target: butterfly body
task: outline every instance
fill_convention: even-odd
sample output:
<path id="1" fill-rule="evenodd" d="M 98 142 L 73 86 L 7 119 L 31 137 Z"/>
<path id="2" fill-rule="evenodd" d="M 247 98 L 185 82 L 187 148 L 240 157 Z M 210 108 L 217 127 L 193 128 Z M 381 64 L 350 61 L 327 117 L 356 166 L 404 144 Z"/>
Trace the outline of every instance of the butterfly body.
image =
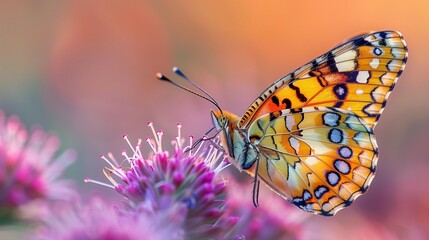
<path id="1" fill-rule="evenodd" d="M 386 104 L 387 99 L 404 67 L 407 59 L 407 47 L 400 32 L 390 31 L 383 31 L 358 36 L 342 44 L 275 82 L 256 99 L 241 118 L 225 111 L 212 112 L 212 118 L 216 128 L 221 132 L 222 145 L 230 157 L 231 161 L 239 170 L 243 170 L 262 181 L 272 190 L 302 209 L 320 215 L 330 216 L 351 203 L 367 190 L 375 174 L 378 157 L 378 149 L 373 130 Z"/>

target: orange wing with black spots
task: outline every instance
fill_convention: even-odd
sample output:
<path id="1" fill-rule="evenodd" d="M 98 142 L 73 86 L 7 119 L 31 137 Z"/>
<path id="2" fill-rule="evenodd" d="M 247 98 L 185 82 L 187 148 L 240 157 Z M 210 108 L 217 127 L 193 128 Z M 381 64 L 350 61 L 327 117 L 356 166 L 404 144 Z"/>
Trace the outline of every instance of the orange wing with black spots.
<path id="1" fill-rule="evenodd" d="M 373 179 L 378 158 L 378 148 L 372 131 L 367 125 L 362 118 L 348 111 L 336 108 L 316 107 L 305 107 L 299 112 L 294 112 L 289 109 L 265 115 L 259 118 L 250 125 L 248 133 L 254 138 L 253 144 L 258 149 L 259 155 L 258 177 L 277 193 L 302 209 L 311 212 L 327 216 L 333 215 L 339 210 L 351 204 L 357 197 L 365 192 Z M 256 164 L 247 170 L 250 175 L 254 176 L 256 171 Z"/>
<path id="2" fill-rule="evenodd" d="M 403 70 L 407 59 L 407 49 L 405 41 L 399 32 L 391 31 L 382 31 L 358 36 L 326 53 L 300 68 L 280 79 L 262 93 L 250 106 L 239 122 L 239 128 L 246 128 L 256 119 L 265 114 L 285 109 L 300 108 L 311 106 L 322 106 L 339 108 L 351 111 L 363 119 L 373 128 L 385 106 L 386 100 Z"/>
<path id="3" fill-rule="evenodd" d="M 405 42 L 401 34 L 394 31 L 382 31 L 358 36 L 342 44 L 275 82 L 256 99 L 241 118 L 225 111 L 211 112 L 216 127 L 222 134 L 222 143 L 234 165 L 255 177 L 255 191 L 259 179 L 274 191 L 302 209 L 320 215 L 330 216 L 347 206 L 367 190 L 375 174 L 378 157 L 378 149 L 373 130 L 385 106 L 388 97 L 405 66 L 408 54 Z M 257 194 L 254 194 L 254 202 L 257 206 Z"/>

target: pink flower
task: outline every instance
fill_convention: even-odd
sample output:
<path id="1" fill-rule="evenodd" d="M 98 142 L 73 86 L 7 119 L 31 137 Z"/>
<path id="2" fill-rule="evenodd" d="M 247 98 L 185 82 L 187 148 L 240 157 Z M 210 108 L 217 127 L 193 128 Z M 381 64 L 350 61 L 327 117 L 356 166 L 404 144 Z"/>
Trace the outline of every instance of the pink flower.
<path id="1" fill-rule="evenodd" d="M 236 227 L 237 234 L 241 234 L 246 239 L 301 239 L 303 235 L 302 233 L 305 228 L 303 222 L 306 217 L 305 213 L 287 203 L 284 199 L 280 198 L 271 191 L 266 188 L 261 187 L 259 195 L 260 197 L 260 205 L 256 208 L 250 199 L 251 197 L 251 186 L 240 183 L 234 177 L 230 177 L 229 180 L 228 210 L 231 214 L 239 216 L 240 220 Z M 247 197 L 249 200 L 242 199 Z"/>
<path id="2" fill-rule="evenodd" d="M 155 219 L 143 218 L 143 216 L 135 215 L 131 216 L 127 215 L 125 216 L 117 214 L 112 206 L 101 201 L 101 199 L 95 198 L 88 203 L 66 204 L 63 202 L 49 207 L 45 217 L 42 218 L 45 224 L 44 226 L 38 229 L 35 239 L 40 240 L 48 240 L 52 239 L 71 240 L 79 239 L 92 240 L 110 240 L 119 239 L 123 240 L 152 239 L 178 239 L 178 237 L 172 237 L 172 229 L 165 227 L 162 232 L 157 228 L 162 224 Z"/>
<path id="3" fill-rule="evenodd" d="M 173 141 L 174 149 L 172 154 L 162 148 L 162 139 L 163 133 L 155 131 L 152 123 L 148 123 L 155 138 L 146 140 L 151 147 L 153 152 L 149 157 L 144 157 L 141 150 L 141 139 L 136 146 L 132 146 L 127 136 L 123 136 L 132 150 L 132 154 L 122 153 L 124 159 L 119 162 L 110 153 L 108 158 L 101 156 L 110 166 L 105 169 L 105 174 L 111 183 L 113 188 L 125 198 L 122 213 L 127 214 L 135 212 L 150 219 L 162 218 L 165 225 L 172 225 L 180 227 L 183 231 L 185 239 L 215 239 L 223 237 L 228 237 L 239 218 L 228 215 L 225 210 L 226 198 L 226 182 L 219 178 L 218 173 L 229 164 L 224 159 L 224 154 L 207 141 L 192 147 L 192 136 L 189 145 L 185 145 L 184 141 L 181 136 L 181 125 L 178 125 L 178 136 Z M 96 182 L 88 178 L 87 181 Z M 118 163 L 126 163 L 125 166 Z"/>
<path id="4" fill-rule="evenodd" d="M 1 111 L 0 114 L 0 211 L 2 215 L 14 215 L 17 208 L 37 199 L 48 200 L 68 199 L 76 194 L 70 182 L 59 178 L 63 172 L 74 160 L 74 155 L 72 151 L 67 151 L 56 158 L 55 154 L 59 147 L 59 140 L 55 136 L 47 134 L 42 129 L 37 129 L 29 134 L 18 118 L 13 116 L 7 119 Z"/>

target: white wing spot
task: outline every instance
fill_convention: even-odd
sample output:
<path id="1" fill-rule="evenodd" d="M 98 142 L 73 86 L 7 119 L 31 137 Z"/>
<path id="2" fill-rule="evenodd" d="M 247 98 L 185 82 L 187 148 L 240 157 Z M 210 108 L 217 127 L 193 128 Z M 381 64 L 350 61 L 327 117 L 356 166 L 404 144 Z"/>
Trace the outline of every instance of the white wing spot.
<path id="1" fill-rule="evenodd" d="M 392 48 L 391 50 L 391 54 L 396 58 L 402 59 L 403 58 L 406 56 L 406 51 L 403 50 L 405 49 L 397 48 Z"/>
<path id="2" fill-rule="evenodd" d="M 362 71 L 358 73 L 356 80 L 359 83 L 368 83 L 369 76 L 370 76 L 368 71 Z"/>
<path id="3" fill-rule="evenodd" d="M 344 53 L 334 58 L 334 60 L 338 63 L 346 61 L 355 59 L 357 55 L 356 52 L 357 51 L 351 50 L 349 51 Z"/>
<path id="4" fill-rule="evenodd" d="M 356 92 L 357 95 L 360 95 L 364 93 L 365 92 L 361 89 L 357 89 Z"/>
<path id="5" fill-rule="evenodd" d="M 388 70 L 393 72 L 397 72 L 404 66 L 402 61 L 400 60 L 391 60 L 387 66 Z"/>
<path id="6" fill-rule="evenodd" d="M 377 69 L 379 65 L 379 60 L 378 58 L 374 58 L 374 60 L 373 58 L 369 64 L 373 69 Z"/>
<path id="7" fill-rule="evenodd" d="M 325 125 L 333 127 L 336 126 L 340 125 L 339 124 L 340 115 L 339 115 L 335 113 L 325 113 L 323 116 L 323 120 Z"/>
<path id="8" fill-rule="evenodd" d="M 306 201 L 310 200 L 312 196 L 311 197 L 311 193 L 306 190 L 304 190 L 303 195 L 303 200 Z"/>
<path id="9" fill-rule="evenodd" d="M 386 45 L 390 47 L 401 47 L 403 44 L 400 38 L 387 38 L 389 39 L 385 39 Z"/>
<path id="10" fill-rule="evenodd" d="M 336 129 L 338 128 L 335 128 L 331 129 L 328 135 L 328 138 L 331 142 L 336 143 L 340 143 L 342 142 L 344 138 L 342 130 Z"/>
<path id="11" fill-rule="evenodd" d="M 289 131 L 291 131 L 293 127 L 295 124 L 294 117 L 290 116 L 287 116 L 286 119 L 286 126 Z"/>
<path id="12" fill-rule="evenodd" d="M 348 174 L 350 171 L 351 170 L 349 164 L 342 160 L 337 160 L 334 162 L 334 166 L 336 170 L 343 174 Z"/>
<path id="13" fill-rule="evenodd" d="M 328 182 L 331 186 L 336 186 L 334 185 L 338 184 L 339 180 L 340 180 L 340 176 L 335 172 L 329 172 L 326 177 Z"/>
<path id="14" fill-rule="evenodd" d="M 353 153 L 350 147 L 346 146 L 342 146 L 339 150 L 339 155 L 343 158 L 349 158 L 351 157 Z"/>
<path id="15" fill-rule="evenodd" d="M 356 69 L 356 65 L 355 62 L 350 60 L 351 61 L 340 62 L 336 64 L 336 66 L 339 72 L 341 72 L 352 71 Z"/>
<path id="16" fill-rule="evenodd" d="M 292 137 L 288 139 L 290 140 L 289 141 L 290 143 L 292 148 L 294 148 L 296 152 L 299 152 L 299 148 L 300 144 L 298 140 L 293 137 Z"/>

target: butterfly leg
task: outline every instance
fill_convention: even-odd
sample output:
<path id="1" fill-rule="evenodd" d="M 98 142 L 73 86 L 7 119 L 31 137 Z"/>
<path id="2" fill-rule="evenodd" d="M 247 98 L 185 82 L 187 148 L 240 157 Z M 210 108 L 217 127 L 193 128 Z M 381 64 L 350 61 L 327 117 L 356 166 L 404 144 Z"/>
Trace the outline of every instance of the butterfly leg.
<path id="1" fill-rule="evenodd" d="M 213 147 L 220 151 L 224 153 L 225 151 L 225 149 L 221 146 L 219 141 L 216 142 L 215 140 L 211 139 L 210 140 L 211 144 L 212 142 Z"/>
<path id="2" fill-rule="evenodd" d="M 258 207 L 259 205 L 259 201 L 258 203 L 259 197 L 260 182 L 258 178 L 259 160 L 259 154 L 257 154 L 255 162 L 256 162 L 255 174 L 254 178 L 254 182 L 252 194 L 253 203 L 255 207 Z"/>
<path id="3" fill-rule="evenodd" d="M 219 145 L 214 143 L 213 139 L 218 135 L 219 131 L 213 136 L 209 137 L 207 136 L 210 132 L 214 130 L 215 128 L 213 127 L 202 136 L 204 137 L 199 138 L 197 141 L 193 143 L 191 147 L 187 149 L 186 150 L 185 152 L 191 151 L 192 150 L 202 142 L 205 141 L 210 140 L 217 149 L 224 151 Z"/>
<path id="4" fill-rule="evenodd" d="M 254 206 L 257 207 L 259 206 L 259 194 L 260 182 L 257 178 L 255 175 L 255 177 L 253 189 L 253 194 L 252 192 L 253 198 L 252 196 Z"/>

